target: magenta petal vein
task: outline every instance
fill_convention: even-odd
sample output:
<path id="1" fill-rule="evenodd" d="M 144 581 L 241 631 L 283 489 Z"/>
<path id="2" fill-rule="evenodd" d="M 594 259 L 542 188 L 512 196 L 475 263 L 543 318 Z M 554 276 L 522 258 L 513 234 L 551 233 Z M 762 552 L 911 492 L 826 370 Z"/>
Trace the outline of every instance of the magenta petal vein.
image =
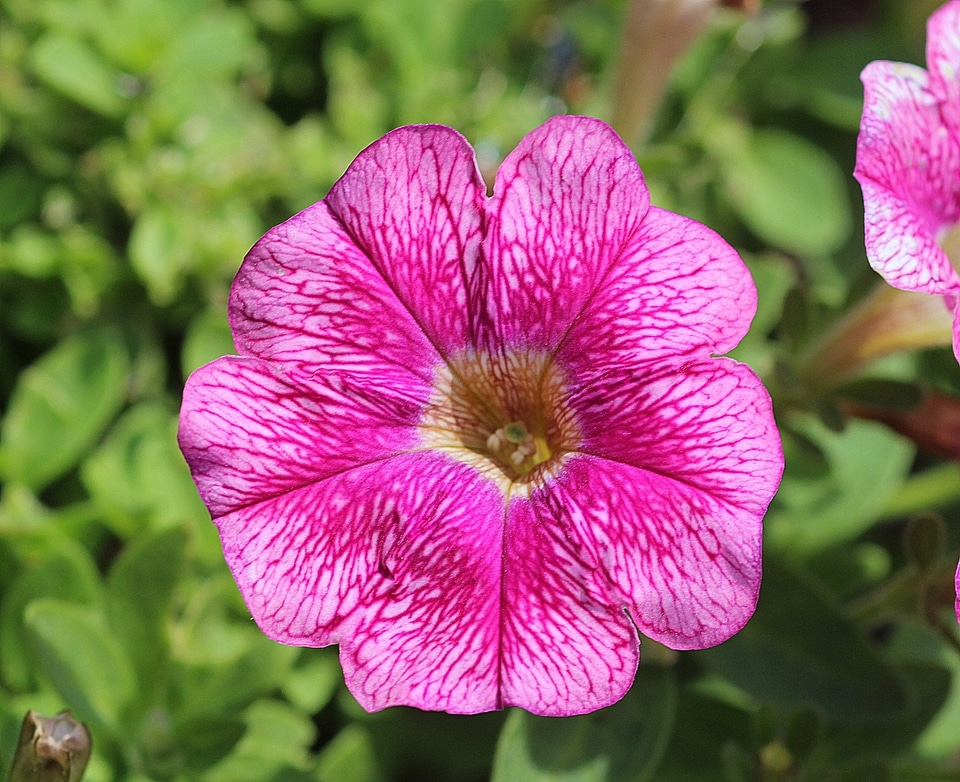
<path id="1" fill-rule="evenodd" d="M 754 612 L 760 583 L 762 518 L 778 485 L 784 461 L 768 395 L 749 367 L 715 356 L 733 348 L 748 329 L 756 308 L 756 291 L 741 258 L 716 233 L 693 221 L 651 206 L 641 171 L 629 150 L 606 124 L 586 117 L 556 117 L 528 135 L 502 164 L 489 199 L 470 146 L 455 130 L 437 125 L 398 128 L 362 151 L 325 199 L 268 232 L 247 255 L 232 287 L 229 318 L 240 356 L 220 358 L 191 375 L 184 392 L 178 439 L 220 534 L 225 557 L 254 619 L 267 635 L 283 643 L 316 646 L 338 643 L 347 687 L 369 711 L 397 704 L 468 714 L 515 705 L 546 716 L 582 713 L 614 703 L 629 689 L 638 668 L 639 632 L 678 650 L 718 644 L 739 630 Z"/>

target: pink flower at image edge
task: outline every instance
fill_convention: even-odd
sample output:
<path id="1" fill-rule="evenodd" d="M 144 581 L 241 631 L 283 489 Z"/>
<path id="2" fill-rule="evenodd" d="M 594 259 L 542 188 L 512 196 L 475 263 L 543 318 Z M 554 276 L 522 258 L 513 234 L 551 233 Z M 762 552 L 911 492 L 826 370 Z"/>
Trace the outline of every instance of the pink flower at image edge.
<path id="1" fill-rule="evenodd" d="M 614 703 L 629 689 L 637 670 L 640 632 L 675 649 L 711 647 L 739 630 L 755 610 L 761 574 L 761 521 L 782 475 L 782 453 L 768 395 L 749 367 L 713 355 L 730 351 L 747 331 L 756 307 L 756 290 L 741 259 L 717 234 L 692 220 L 652 207 L 642 175 L 628 148 L 605 123 L 584 117 L 556 117 L 528 135 L 503 162 L 489 199 L 469 143 L 447 126 L 397 128 L 362 152 L 324 199 L 267 233 L 247 255 L 231 290 L 230 321 L 239 356 L 223 357 L 197 370 L 186 383 L 178 438 L 200 492 L 218 527 L 227 563 L 256 622 L 268 636 L 284 643 L 318 647 L 338 642 L 346 685 L 368 711 L 401 704 L 462 714 L 516 705 L 547 716 L 582 713 Z"/>
<path id="2" fill-rule="evenodd" d="M 927 29 L 927 69 L 905 63 L 878 61 L 870 63 L 863 71 L 864 105 L 858 142 L 855 174 L 863 190 L 865 217 L 865 246 L 871 264 L 893 287 L 941 295 L 954 318 L 953 333 L 954 353 L 960 361 L 960 275 L 953 264 L 960 261 L 960 80 L 960 0 L 950 0 L 929 17 Z M 960 621 L 960 572 L 958 568 L 956 614 Z"/>
<path id="3" fill-rule="evenodd" d="M 934 13 L 928 21 L 927 57 L 929 70 L 905 63 L 877 61 L 871 63 L 863 70 L 864 105 L 858 142 L 855 174 L 863 190 L 865 217 L 865 246 L 871 264 L 893 287 L 945 296 L 952 312 L 956 310 L 960 278 L 943 246 L 960 220 L 960 0 L 953 0 Z M 960 328 L 955 320 L 954 350 L 960 357 Z"/>

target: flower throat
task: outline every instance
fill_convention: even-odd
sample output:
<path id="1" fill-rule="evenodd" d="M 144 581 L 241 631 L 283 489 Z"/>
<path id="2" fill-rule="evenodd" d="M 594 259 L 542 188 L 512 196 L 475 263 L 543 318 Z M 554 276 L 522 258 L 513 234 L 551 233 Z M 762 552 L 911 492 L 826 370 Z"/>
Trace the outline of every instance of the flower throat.
<path id="1" fill-rule="evenodd" d="M 468 463 L 503 485 L 528 484 L 552 469 L 565 454 L 575 450 L 579 441 L 579 431 L 566 400 L 567 390 L 560 372 L 546 356 L 528 351 L 518 351 L 494 356 L 473 352 L 456 355 L 438 370 L 432 395 L 421 422 L 421 429 L 428 446 L 448 451 L 455 459 Z"/>

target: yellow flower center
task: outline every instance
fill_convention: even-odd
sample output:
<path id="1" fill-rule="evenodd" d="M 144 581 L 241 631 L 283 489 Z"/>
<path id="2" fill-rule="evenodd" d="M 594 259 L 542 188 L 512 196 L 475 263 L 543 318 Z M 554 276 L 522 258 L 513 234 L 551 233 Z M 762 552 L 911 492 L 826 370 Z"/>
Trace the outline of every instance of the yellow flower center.
<path id="1" fill-rule="evenodd" d="M 472 352 L 455 355 L 437 370 L 433 393 L 421 420 L 421 430 L 426 447 L 445 451 L 458 460 L 469 464 L 498 483 L 507 491 L 529 488 L 555 472 L 568 455 L 578 450 L 580 436 L 573 412 L 566 402 L 567 390 L 561 373 L 547 356 L 529 350 L 494 355 Z"/>

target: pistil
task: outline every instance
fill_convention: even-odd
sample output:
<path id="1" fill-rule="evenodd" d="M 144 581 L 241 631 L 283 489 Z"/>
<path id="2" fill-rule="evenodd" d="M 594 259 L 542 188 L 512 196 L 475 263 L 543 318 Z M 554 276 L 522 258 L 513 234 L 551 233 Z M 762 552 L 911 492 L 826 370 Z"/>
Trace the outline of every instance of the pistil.
<path id="1" fill-rule="evenodd" d="M 548 461 L 552 455 L 550 448 L 545 438 L 530 433 L 522 422 L 512 422 L 498 429 L 488 437 L 486 443 L 490 456 L 503 463 L 509 462 L 513 469 L 521 476 L 529 474 L 535 467 Z"/>

